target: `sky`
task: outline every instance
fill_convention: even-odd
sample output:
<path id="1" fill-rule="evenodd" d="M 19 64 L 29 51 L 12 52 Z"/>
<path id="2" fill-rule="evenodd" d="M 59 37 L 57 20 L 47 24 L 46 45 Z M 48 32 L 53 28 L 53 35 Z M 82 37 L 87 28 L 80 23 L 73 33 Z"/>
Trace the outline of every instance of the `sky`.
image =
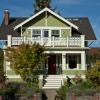
<path id="1" fill-rule="evenodd" d="M 100 0 L 52 0 L 52 5 L 51 3 L 52 8 L 56 8 L 58 12 L 59 10 L 61 14 L 61 15 L 65 17 L 88 17 L 91 23 L 95 33 L 98 40 L 100 40 Z M 32 15 L 34 11 L 34 6 L 33 8 L 34 0 L 0 0 L 0 24 L 2 21 L 4 9 L 8 9 L 10 13 L 10 16 L 16 16 L 20 17 L 25 16 L 23 17 L 27 16 L 25 17 Z"/>

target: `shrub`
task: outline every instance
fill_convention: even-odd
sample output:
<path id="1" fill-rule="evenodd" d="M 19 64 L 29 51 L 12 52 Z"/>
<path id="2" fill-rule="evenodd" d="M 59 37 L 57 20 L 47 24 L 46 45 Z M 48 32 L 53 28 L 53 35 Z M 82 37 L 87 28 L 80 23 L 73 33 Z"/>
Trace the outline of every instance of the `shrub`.
<path id="1" fill-rule="evenodd" d="M 100 61 L 97 61 L 94 66 L 95 67 L 90 68 L 86 73 L 86 78 L 92 82 L 93 84 L 94 82 L 94 84 L 97 88 L 100 84 Z"/>

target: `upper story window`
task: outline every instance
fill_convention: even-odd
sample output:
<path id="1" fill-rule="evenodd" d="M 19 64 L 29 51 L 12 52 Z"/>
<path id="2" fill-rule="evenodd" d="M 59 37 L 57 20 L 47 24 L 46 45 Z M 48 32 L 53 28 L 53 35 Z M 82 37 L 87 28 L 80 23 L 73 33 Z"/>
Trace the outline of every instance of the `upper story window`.
<path id="1" fill-rule="evenodd" d="M 54 37 L 52 36 L 56 37 L 60 37 L 60 31 L 58 30 L 51 30 L 51 36 Z"/>
<path id="2" fill-rule="evenodd" d="M 32 37 L 41 37 L 41 30 L 39 29 L 34 29 L 32 35 Z"/>
<path id="3" fill-rule="evenodd" d="M 49 30 L 48 29 L 44 29 L 43 32 L 43 37 L 49 37 Z"/>

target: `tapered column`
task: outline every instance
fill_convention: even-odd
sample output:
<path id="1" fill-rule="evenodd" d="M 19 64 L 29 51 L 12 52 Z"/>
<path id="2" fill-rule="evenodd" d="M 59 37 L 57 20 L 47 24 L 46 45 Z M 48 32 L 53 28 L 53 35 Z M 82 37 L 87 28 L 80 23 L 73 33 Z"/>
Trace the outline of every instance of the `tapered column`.
<path id="1" fill-rule="evenodd" d="M 82 52 L 81 55 L 81 64 L 82 70 L 86 70 L 86 56 L 85 52 Z"/>
<path id="2" fill-rule="evenodd" d="M 83 35 L 81 35 L 81 47 L 83 47 L 84 49 L 85 45 L 85 36 Z"/>
<path id="3" fill-rule="evenodd" d="M 66 54 L 64 53 L 62 53 L 62 71 L 65 70 L 66 70 Z"/>
<path id="4" fill-rule="evenodd" d="M 7 43 L 8 47 L 11 47 L 11 35 L 8 35 L 8 45 Z"/>

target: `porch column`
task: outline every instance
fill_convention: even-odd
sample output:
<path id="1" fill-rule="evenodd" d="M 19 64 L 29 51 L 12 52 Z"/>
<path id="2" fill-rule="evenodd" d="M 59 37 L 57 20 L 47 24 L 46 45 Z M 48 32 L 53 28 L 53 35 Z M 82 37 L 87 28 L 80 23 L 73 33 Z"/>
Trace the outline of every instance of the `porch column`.
<path id="1" fill-rule="evenodd" d="M 9 35 L 7 36 L 8 40 L 8 45 L 7 43 L 8 47 L 11 47 L 11 35 Z"/>
<path id="2" fill-rule="evenodd" d="M 85 36 L 83 35 L 81 35 L 81 47 L 85 47 Z"/>
<path id="3" fill-rule="evenodd" d="M 62 71 L 65 70 L 66 70 L 66 53 L 62 53 Z"/>
<path id="4" fill-rule="evenodd" d="M 81 53 L 81 64 L 82 70 L 86 70 L 86 56 L 85 51 Z"/>

